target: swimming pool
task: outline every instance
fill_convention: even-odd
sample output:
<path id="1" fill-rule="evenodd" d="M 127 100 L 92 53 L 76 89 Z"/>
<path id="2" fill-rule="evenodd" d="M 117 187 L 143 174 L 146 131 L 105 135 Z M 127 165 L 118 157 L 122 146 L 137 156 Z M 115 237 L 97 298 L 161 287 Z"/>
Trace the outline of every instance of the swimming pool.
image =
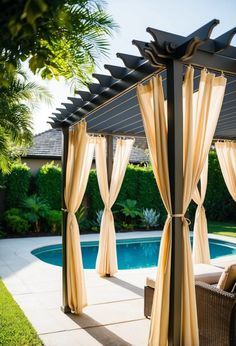
<path id="1" fill-rule="evenodd" d="M 157 263 L 160 245 L 160 237 L 147 238 L 127 239 L 117 240 L 117 246 L 118 268 L 121 269 L 136 269 L 157 266 Z M 44 262 L 59 266 L 62 266 L 62 244 L 52 245 L 35 249 L 31 253 Z M 236 255 L 236 244 L 219 240 L 209 239 L 211 259 L 229 255 Z M 98 243 L 96 240 L 91 242 L 81 242 L 83 261 L 83 265 L 85 269 L 94 269 L 95 266 L 98 248 Z"/>

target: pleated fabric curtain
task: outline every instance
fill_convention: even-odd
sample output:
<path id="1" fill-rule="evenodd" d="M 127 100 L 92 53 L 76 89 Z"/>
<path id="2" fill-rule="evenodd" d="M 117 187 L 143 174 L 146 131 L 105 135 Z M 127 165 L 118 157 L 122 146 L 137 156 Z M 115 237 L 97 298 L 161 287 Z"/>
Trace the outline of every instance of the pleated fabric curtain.
<path id="1" fill-rule="evenodd" d="M 225 182 L 229 192 L 234 200 L 235 202 L 236 200 L 236 143 L 234 142 L 224 141 L 226 142 L 219 142 L 215 143 L 216 150 L 221 169 Z"/>
<path id="2" fill-rule="evenodd" d="M 162 345 L 168 345 L 168 334 L 169 312 L 171 253 L 172 242 L 171 233 L 172 215 L 168 163 L 167 140 L 168 136 L 167 119 L 164 104 L 164 99 L 161 76 L 156 76 L 151 79 L 149 83 L 137 86 L 137 93 L 147 139 L 154 173 L 161 196 L 168 213 L 168 217 L 164 226 L 160 249 L 157 278 L 153 304 L 149 340 L 149 345 L 155 346 Z M 192 67 L 188 67 L 183 85 L 184 145 L 183 157 L 184 161 L 183 173 L 184 186 L 183 201 L 183 216 L 186 211 L 198 182 L 209 150 L 222 104 L 226 81 L 223 76 L 217 77 L 202 70 L 198 93 L 195 103 L 193 92 L 193 77 L 194 71 Z M 182 294 L 181 333 L 181 345 L 186 346 L 199 344 L 193 269 L 188 223 L 186 219 L 182 216 L 183 228 L 183 263 Z"/>
<path id="3" fill-rule="evenodd" d="M 193 261 L 195 264 L 202 263 L 209 264 L 211 263 L 210 258 L 210 254 L 208 236 L 207 220 L 206 218 L 205 209 L 203 205 L 206 193 L 207 184 L 208 178 L 208 156 L 200 178 L 200 191 L 197 185 L 192 197 L 194 201 L 197 205 L 195 216 L 194 226 L 193 239 Z"/>
<path id="4" fill-rule="evenodd" d="M 134 141 L 133 139 L 117 139 L 112 172 L 110 187 L 109 188 L 108 183 L 106 153 L 106 138 L 98 136 L 95 149 L 96 157 L 96 166 L 98 182 L 101 196 L 105 207 L 103 212 L 100 229 L 100 234 L 98 254 L 96 264 L 96 269 L 100 276 L 113 275 L 117 272 L 117 264 L 116 243 L 115 228 L 113 214 L 111 209 L 117 197 L 121 187 Z"/>
<path id="5" fill-rule="evenodd" d="M 67 282 L 68 304 L 73 313 L 80 314 L 82 311 L 83 307 L 87 305 L 86 293 L 80 242 L 79 228 L 75 214 L 81 204 L 85 191 L 94 153 L 95 144 L 93 139 L 89 137 L 86 131 L 86 122 L 81 122 L 73 127 L 73 128 L 69 133 L 69 138 L 68 153 L 66 175 L 66 184 L 64 193 L 66 206 L 68 214 L 67 219 L 67 234 L 66 238 L 67 244 Z"/>

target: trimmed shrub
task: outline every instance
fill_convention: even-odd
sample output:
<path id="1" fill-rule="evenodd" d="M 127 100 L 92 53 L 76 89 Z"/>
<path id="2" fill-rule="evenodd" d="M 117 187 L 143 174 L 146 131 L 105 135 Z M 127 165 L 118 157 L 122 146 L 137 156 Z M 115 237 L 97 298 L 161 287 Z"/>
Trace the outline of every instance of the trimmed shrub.
<path id="1" fill-rule="evenodd" d="M 138 193 L 138 169 L 139 167 L 132 165 L 128 165 L 124 178 L 123 185 L 122 183 L 121 189 L 116 201 L 115 206 L 119 203 L 125 201 L 129 199 L 134 200 L 138 200 L 137 191 Z"/>
<path id="2" fill-rule="evenodd" d="M 151 208 L 155 209 L 158 212 L 160 212 L 160 217 L 159 221 L 160 225 L 164 224 L 166 218 L 166 214 L 167 214 L 162 201 L 160 195 L 156 182 L 153 172 L 152 168 L 153 167 L 150 166 L 146 167 L 138 167 L 138 189 L 136 193 L 136 198 L 138 202 L 138 206 L 142 209 L 146 208 L 150 209 Z"/>
<path id="3" fill-rule="evenodd" d="M 30 169 L 26 164 L 17 163 L 12 165 L 11 171 L 9 175 L 7 176 L 6 187 L 6 208 L 8 209 L 21 206 L 23 200 L 27 197 L 29 189 L 31 176 Z"/>
<path id="4" fill-rule="evenodd" d="M 6 225 L 7 229 L 15 233 L 24 234 L 29 230 L 30 226 L 30 225 L 27 220 L 26 220 L 22 214 L 22 210 L 18 208 L 12 208 L 10 209 L 4 213 L 4 218 Z"/>
<path id="5" fill-rule="evenodd" d="M 206 210 L 206 213 L 208 220 L 221 221 L 236 221 L 236 204 L 229 193 L 223 178 L 220 167 L 216 152 L 212 151 L 209 155 L 209 162 L 208 183 L 205 201 L 204 205 Z"/>
<path id="6" fill-rule="evenodd" d="M 104 208 L 104 205 L 101 198 L 98 184 L 96 171 L 97 170 L 93 169 L 90 171 L 89 178 L 86 193 L 87 202 L 87 206 L 88 208 L 87 213 L 88 219 L 92 220 L 96 218 L 96 212 Z"/>
<path id="7" fill-rule="evenodd" d="M 36 176 L 36 183 L 37 193 L 41 198 L 47 202 L 51 209 L 56 210 L 60 210 L 61 208 L 61 169 L 58 165 L 54 165 L 53 161 L 51 163 L 44 164 L 39 171 Z"/>
<path id="8" fill-rule="evenodd" d="M 162 202 L 160 196 L 151 167 L 144 167 L 129 165 L 127 168 L 123 183 L 119 194 L 116 202 L 113 208 L 115 221 L 119 220 L 120 216 L 118 212 L 120 209 L 118 204 L 125 201 L 128 199 L 137 200 L 137 207 L 141 209 L 146 208 L 153 208 L 160 212 L 160 218 L 159 222 L 162 224 L 166 217 L 166 212 Z M 88 218 L 92 220 L 96 219 L 96 212 L 104 208 L 104 206 L 100 196 L 96 172 L 96 170 L 91 170 L 87 189 L 86 194 L 87 199 L 88 203 Z"/>
<path id="9" fill-rule="evenodd" d="M 61 227 L 62 215 L 61 211 L 55 210 L 51 210 L 47 211 L 45 216 L 47 224 L 48 224 L 50 228 L 50 232 L 56 234 L 60 234 L 61 232 Z"/>

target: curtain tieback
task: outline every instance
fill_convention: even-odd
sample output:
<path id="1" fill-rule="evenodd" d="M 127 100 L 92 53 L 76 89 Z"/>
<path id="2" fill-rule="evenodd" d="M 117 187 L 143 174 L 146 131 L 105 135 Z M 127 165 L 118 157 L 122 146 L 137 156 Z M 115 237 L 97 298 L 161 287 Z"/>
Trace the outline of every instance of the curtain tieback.
<path id="1" fill-rule="evenodd" d="M 175 217 L 184 217 L 184 214 L 168 214 L 168 217 L 172 218 Z"/>
<path id="2" fill-rule="evenodd" d="M 65 213 L 74 215 L 76 213 L 67 209 L 61 208 L 61 211 Z"/>
<path id="3" fill-rule="evenodd" d="M 179 217 L 186 221 L 188 224 L 189 226 L 191 223 L 191 222 L 187 217 L 186 219 L 185 214 L 168 214 L 168 217 L 171 218 L 175 218 Z"/>

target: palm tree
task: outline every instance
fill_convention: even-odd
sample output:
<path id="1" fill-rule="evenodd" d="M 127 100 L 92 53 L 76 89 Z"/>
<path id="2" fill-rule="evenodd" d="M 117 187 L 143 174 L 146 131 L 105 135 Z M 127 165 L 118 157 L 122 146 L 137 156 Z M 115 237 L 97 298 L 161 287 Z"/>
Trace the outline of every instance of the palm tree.
<path id="1" fill-rule="evenodd" d="M 27 82 L 27 78 L 22 71 L 18 71 L 15 75 L 9 74 L 9 82 L 4 86 L 0 86 L 0 170 L 7 172 L 9 170 L 10 164 L 16 157 L 20 156 L 23 152 L 31 143 L 33 134 L 32 113 L 33 108 L 36 107 L 39 102 L 43 101 L 50 102 L 51 96 L 49 92 L 43 87 L 31 82 Z"/>
<path id="2" fill-rule="evenodd" d="M 58 78 L 62 76 L 67 79 L 86 84 L 91 77 L 95 64 L 102 55 L 107 54 L 108 48 L 107 36 L 111 35 L 113 30 L 117 27 L 110 15 L 105 12 L 105 1 L 101 0 L 62 0 L 52 1 L 48 0 L 32 1 L 23 0 L 17 1 L 6 0 L 0 3 L 0 36 L 1 40 L 0 51 L 0 65 L 4 65 L 5 70 L 0 72 L 0 84 L 8 81 L 5 77 L 5 71 L 13 71 L 17 63 L 28 60 L 30 70 L 34 73 L 39 73 L 44 78 L 50 79 L 53 77 Z"/>
<path id="3" fill-rule="evenodd" d="M 36 232 L 40 232 L 40 220 L 46 216 L 49 210 L 49 206 L 47 204 L 43 199 L 36 195 L 33 195 L 28 197 L 23 201 L 22 205 L 23 207 L 26 211 L 25 215 L 26 219 L 34 225 L 34 231 Z"/>

